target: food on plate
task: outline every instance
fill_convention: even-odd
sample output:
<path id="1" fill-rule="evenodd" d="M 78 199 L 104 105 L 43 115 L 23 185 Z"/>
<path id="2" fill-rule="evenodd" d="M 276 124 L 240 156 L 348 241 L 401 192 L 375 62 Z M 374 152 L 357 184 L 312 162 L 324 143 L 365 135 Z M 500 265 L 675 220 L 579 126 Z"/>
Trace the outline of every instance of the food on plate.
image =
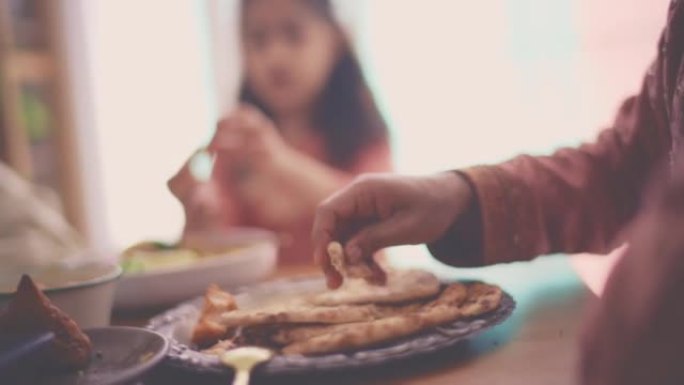
<path id="1" fill-rule="evenodd" d="M 348 324 L 340 325 L 313 325 L 282 327 L 272 336 L 274 342 L 283 345 L 287 345 L 297 341 L 307 340 L 320 335 L 341 332 L 350 325 Z M 447 305 L 458 306 L 464 302 L 467 297 L 467 290 L 466 286 L 456 283 L 448 286 L 444 289 L 437 300 L 428 304 L 418 303 L 409 304 L 394 308 L 397 310 L 393 314 L 389 312 L 385 313 L 385 318 L 394 315 L 409 314 L 421 310 L 427 309 L 441 305 Z M 361 323 L 356 323 L 352 326 L 361 326 Z"/>
<path id="2" fill-rule="evenodd" d="M 340 288 L 324 292 L 314 296 L 311 300 L 314 304 L 324 306 L 332 306 L 350 304 L 360 304 L 377 303 L 388 304 L 415 301 L 436 296 L 440 290 L 440 282 L 434 275 L 420 270 L 408 270 L 404 271 L 387 271 L 387 283 L 383 286 L 373 285 L 361 278 L 346 279 Z"/>
<path id="3" fill-rule="evenodd" d="M 327 246 L 327 251 L 332 265 L 342 276 L 345 282 L 352 279 L 369 281 L 372 280 L 373 272 L 371 268 L 367 263 L 349 264 L 345 255 L 342 245 L 338 242 L 332 242 Z"/>
<path id="4" fill-rule="evenodd" d="M 211 284 L 208 288 L 204 298 L 203 306 L 200 318 L 193 332 L 192 342 L 199 346 L 207 346 L 213 344 L 218 340 L 227 334 L 229 327 L 221 322 L 221 313 L 232 311 L 237 309 L 237 305 L 232 295 L 223 291 L 216 285 Z"/>
<path id="5" fill-rule="evenodd" d="M 296 305 L 291 307 L 285 306 L 277 306 L 270 308 L 251 310 L 238 310 L 224 313 L 221 317 L 221 322 L 229 327 L 261 325 L 265 325 L 277 323 L 298 324 L 316 323 L 333 324 L 356 322 L 364 321 L 377 318 L 381 315 L 376 306 L 372 305 L 345 306 L 329 307 L 318 307 L 307 305 Z"/>
<path id="6" fill-rule="evenodd" d="M 469 286 L 466 300 L 462 306 L 462 314 L 467 317 L 472 317 L 489 312 L 497 308 L 501 300 L 502 292 L 498 287 L 480 283 L 476 283 Z"/>
<path id="7" fill-rule="evenodd" d="M 465 292 L 461 284 L 454 284 L 443 290 L 439 297 L 424 306 L 412 311 L 375 320 L 347 325 L 336 330 L 296 341 L 282 348 L 283 354 L 302 354 L 306 355 L 330 353 L 365 347 L 411 335 L 424 330 L 454 321 L 461 316 L 458 304 L 451 301 L 451 292 Z M 465 300 L 465 295 L 461 295 L 461 299 Z"/>
<path id="8" fill-rule="evenodd" d="M 190 266 L 207 258 L 226 255 L 237 252 L 251 246 L 250 244 L 243 244 L 230 247 L 223 247 L 220 251 L 213 248 L 209 249 L 189 248 L 174 244 L 147 241 L 139 243 L 130 247 L 123 252 L 121 256 L 121 265 L 125 273 L 130 274 L 166 269 L 181 268 Z"/>
<path id="9" fill-rule="evenodd" d="M 502 291 L 498 287 L 481 283 L 440 285 L 436 278 L 425 271 L 388 272 L 390 284 L 399 287 L 402 281 L 409 285 L 415 285 L 417 278 L 425 282 L 416 289 L 423 292 L 420 296 L 394 295 L 389 285 L 385 290 L 371 294 L 360 292 L 353 296 L 327 298 L 336 291 L 301 295 L 293 298 L 289 302 L 249 309 L 239 309 L 230 294 L 222 291 L 217 286 L 210 286 L 205 297 L 205 303 L 193 334 L 193 343 L 201 348 L 215 345 L 204 352 L 213 354 L 243 346 L 261 346 L 286 354 L 317 355 L 354 350 L 377 345 L 413 335 L 432 328 L 464 318 L 475 317 L 493 311 L 498 307 L 502 297 Z M 374 285 L 358 286 L 358 290 L 376 290 Z M 432 282 L 437 282 L 436 289 L 432 290 Z"/>
<path id="10" fill-rule="evenodd" d="M 225 340 L 220 340 L 216 343 L 203 351 L 206 354 L 211 355 L 220 356 L 227 351 L 240 347 L 231 339 L 227 339 Z"/>
<path id="11" fill-rule="evenodd" d="M 46 366 L 52 369 L 79 369 L 87 366 L 90 359 L 92 347 L 90 339 L 83 333 L 75 322 L 67 315 L 51 303 L 49 299 L 43 294 L 29 276 L 24 275 L 21 279 L 15 294 L 9 303 L 0 313 L 0 334 L 17 335 L 45 332 L 52 332 L 55 336 L 45 361 Z"/>

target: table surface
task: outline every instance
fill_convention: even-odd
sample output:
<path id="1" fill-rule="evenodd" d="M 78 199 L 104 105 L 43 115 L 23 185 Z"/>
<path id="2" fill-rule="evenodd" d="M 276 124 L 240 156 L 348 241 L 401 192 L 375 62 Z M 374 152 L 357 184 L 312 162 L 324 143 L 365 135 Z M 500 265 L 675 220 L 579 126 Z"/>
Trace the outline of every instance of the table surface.
<path id="1" fill-rule="evenodd" d="M 577 342 L 586 308 L 596 301 L 595 296 L 586 288 L 565 256 L 542 257 L 532 262 L 520 263 L 468 270 L 449 268 L 435 262 L 423 263 L 422 267 L 430 269 L 443 279 L 477 279 L 498 284 L 512 295 L 518 303 L 513 315 L 503 324 L 475 338 L 456 351 L 450 351 L 438 356 L 403 363 L 399 366 L 375 369 L 364 373 L 351 373 L 323 379 L 326 384 L 362 384 L 367 383 L 388 385 L 407 384 L 435 385 L 442 384 L 477 385 L 523 385 L 568 385 L 575 384 L 575 375 L 578 355 Z M 144 325 L 147 319 L 162 309 L 150 309 L 144 312 L 133 314 L 115 314 L 112 323 L 122 325 Z M 276 274 L 277 278 L 300 276 L 313 273 L 310 268 L 284 268 Z M 285 383 L 289 381 L 271 380 L 256 383 Z M 164 384 L 181 383 L 165 377 Z M 296 384 L 306 384 L 308 379 L 297 379 Z M 321 383 L 321 378 L 312 379 L 311 383 Z"/>

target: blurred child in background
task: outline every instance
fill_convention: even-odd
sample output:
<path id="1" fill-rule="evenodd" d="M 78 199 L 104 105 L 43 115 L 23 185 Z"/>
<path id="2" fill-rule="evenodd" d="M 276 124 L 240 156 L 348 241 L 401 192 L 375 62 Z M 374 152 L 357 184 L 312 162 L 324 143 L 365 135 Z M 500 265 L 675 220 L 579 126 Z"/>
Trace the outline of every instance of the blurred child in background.
<path id="1" fill-rule="evenodd" d="M 321 200 L 360 173 L 391 170 L 391 163 L 387 127 L 377 107 L 352 48 L 335 16 L 331 0 L 242 0 L 241 20 L 240 24 L 244 70 L 239 96 L 240 106 L 220 121 L 208 149 L 216 157 L 210 181 L 202 182 L 194 179 L 189 162 L 169 182 L 170 189 L 183 205 L 186 219 L 183 240 L 191 244 L 195 235 L 210 232 L 218 235 L 234 226 L 261 227 L 275 231 L 282 237 L 281 264 L 311 263 L 309 236 L 314 209 Z"/>

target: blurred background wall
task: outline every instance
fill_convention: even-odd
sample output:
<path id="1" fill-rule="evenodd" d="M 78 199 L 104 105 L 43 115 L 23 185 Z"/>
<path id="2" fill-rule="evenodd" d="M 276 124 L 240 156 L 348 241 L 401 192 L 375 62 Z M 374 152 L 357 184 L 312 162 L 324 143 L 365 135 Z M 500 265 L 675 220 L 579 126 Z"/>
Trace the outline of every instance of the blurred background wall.
<path id="1" fill-rule="evenodd" d="M 430 172 L 477 163 L 498 161 L 521 152 L 546 153 L 558 147 L 592 139 L 599 129 L 608 126 L 620 101 L 638 90 L 643 73 L 654 56 L 657 39 L 664 22 L 668 0 L 497 0 L 482 2 L 462 2 L 447 0 L 340 0 L 338 9 L 359 51 L 368 76 L 392 129 L 397 171 L 409 173 Z M 64 191 L 66 206 L 79 212 L 75 219 L 97 247 L 121 247 L 144 238 L 173 239 L 179 232 L 183 221 L 181 209 L 168 192 L 165 183 L 193 150 L 207 141 L 220 114 L 231 106 L 239 72 L 235 0 L 59 0 L 51 11 L 59 36 L 54 48 L 62 69 L 56 76 L 65 83 L 57 100 L 68 99 L 66 124 L 73 140 L 65 154 L 73 153 L 73 162 L 60 165 L 76 174 Z M 6 69 L 10 52 L 31 50 L 5 41 L 2 59 Z M 20 110 L 17 116 L 42 114 L 5 101 L 4 111 Z"/>

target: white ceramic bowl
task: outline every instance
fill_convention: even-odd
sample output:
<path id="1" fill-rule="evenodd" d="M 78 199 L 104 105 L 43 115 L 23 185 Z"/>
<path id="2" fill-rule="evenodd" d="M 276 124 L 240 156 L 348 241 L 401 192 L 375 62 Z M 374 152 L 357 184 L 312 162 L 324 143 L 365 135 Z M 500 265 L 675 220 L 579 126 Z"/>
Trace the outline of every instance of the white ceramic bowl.
<path id="1" fill-rule="evenodd" d="M 240 286 L 256 282 L 267 277 L 275 270 L 277 263 L 278 243 L 275 234 L 266 230 L 252 229 L 239 229 L 218 237 L 214 234 L 208 235 L 214 248 L 248 245 L 238 251 L 206 257 L 188 266 L 159 269 L 140 273 L 124 274 L 117 288 L 114 306 L 118 309 L 136 309 L 169 305 L 201 295 L 205 292 L 208 285 L 213 283 L 225 288 Z"/>
<path id="2" fill-rule="evenodd" d="M 96 261 L 81 262 L 73 263 L 62 263 L 46 268 L 29 271 L 13 271 L 3 270 L 0 274 L 0 307 L 4 306 L 10 299 L 22 273 L 27 272 L 37 284 L 46 286 L 43 291 L 55 306 L 59 308 L 76 321 L 81 328 L 103 327 L 109 325 L 115 290 L 116 282 L 122 272 L 121 268 L 115 264 Z"/>

